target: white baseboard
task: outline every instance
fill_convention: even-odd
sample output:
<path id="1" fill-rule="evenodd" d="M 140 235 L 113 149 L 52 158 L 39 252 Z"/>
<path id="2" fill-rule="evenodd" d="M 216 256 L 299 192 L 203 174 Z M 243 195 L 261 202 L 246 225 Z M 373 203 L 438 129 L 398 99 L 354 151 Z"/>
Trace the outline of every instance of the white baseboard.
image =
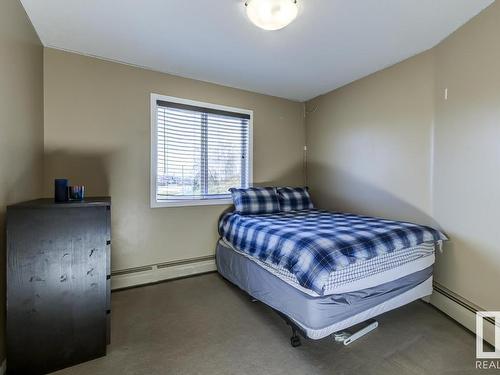
<path id="1" fill-rule="evenodd" d="M 444 294 L 435 286 L 434 291 L 430 298 L 430 303 L 437 308 L 475 334 L 476 322 L 476 316 L 475 311 L 480 311 L 485 310 L 478 307 L 472 303 L 457 295 L 452 292 L 445 292 Z M 485 320 L 483 330 L 483 338 L 492 345 L 495 345 L 495 325 Z M 445 294 L 452 293 L 452 298 L 451 298 Z"/>
<path id="2" fill-rule="evenodd" d="M 143 271 L 127 273 L 121 273 L 116 275 L 112 275 L 111 280 L 111 289 L 113 290 L 153 283 L 166 280 L 215 271 L 216 267 L 214 259 L 189 262 L 181 262 L 180 264 L 162 265 L 156 265 L 150 266 L 151 269 Z"/>

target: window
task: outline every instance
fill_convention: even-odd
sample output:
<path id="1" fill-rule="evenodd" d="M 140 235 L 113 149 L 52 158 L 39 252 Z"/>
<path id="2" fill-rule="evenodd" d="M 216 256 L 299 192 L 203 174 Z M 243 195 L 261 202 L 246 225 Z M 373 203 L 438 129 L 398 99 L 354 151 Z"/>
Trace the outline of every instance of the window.
<path id="1" fill-rule="evenodd" d="M 248 187 L 252 178 L 251 146 L 252 124 L 252 111 L 151 94 L 152 135 L 151 176 L 151 207 L 217 204 L 231 203 L 231 198 L 228 189 L 232 187 Z"/>

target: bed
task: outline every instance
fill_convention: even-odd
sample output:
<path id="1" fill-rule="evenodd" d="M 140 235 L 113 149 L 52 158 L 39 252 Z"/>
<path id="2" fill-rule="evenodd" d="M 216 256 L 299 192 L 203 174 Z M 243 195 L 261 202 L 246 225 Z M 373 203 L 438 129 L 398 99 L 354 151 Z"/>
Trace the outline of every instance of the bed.
<path id="1" fill-rule="evenodd" d="M 364 216 L 313 209 L 262 214 L 244 215 L 237 212 L 228 212 L 222 215 L 219 221 L 220 238 L 216 248 L 216 260 L 218 272 L 253 298 L 266 304 L 278 312 L 292 328 L 292 346 L 300 345 L 299 333 L 305 338 L 320 339 L 431 294 L 432 290 L 432 276 L 436 245 L 440 246 L 446 238 L 441 232 L 430 227 L 409 223 Z"/>

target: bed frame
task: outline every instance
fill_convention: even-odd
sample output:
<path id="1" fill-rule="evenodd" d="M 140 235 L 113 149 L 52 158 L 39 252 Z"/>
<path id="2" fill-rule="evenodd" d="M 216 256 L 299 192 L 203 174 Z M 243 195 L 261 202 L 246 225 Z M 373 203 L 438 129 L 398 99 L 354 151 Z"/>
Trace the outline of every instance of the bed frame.
<path id="1" fill-rule="evenodd" d="M 284 321 L 291 329 L 290 343 L 293 348 L 302 346 L 301 337 L 307 340 L 309 339 L 303 329 L 294 322 L 291 318 L 279 311 L 256 299 L 245 291 L 240 289 L 249 299 L 253 303 L 259 302 L 264 304 L 264 305 L 272 310 L 281 317 Z M 346 346 L 366 335 L 378 327 L 378 322 L 374 319 L 368 319 L 368 320 L 355 326 L 363 326 L 363 327 L 351 333 L 346 331 L 342 331 L 339 333 L 332 334 L 336 342 L 341 342 Z M 235 285 L 219 274 L 222 278 L 233 286 Z"/>
<path id="2" fill-rule="evenodd" d="M 341 314 L 338 321 L 333 323 L 324 329 L 320 328 L 315 329 L 315 317 L 308 321 L 296 321 L 293 315 L 283 312 L 283 308 L 295 314 L 300 313 L 302 307 L 298 309 L 294 308 L 294 303 L 310 303 L 311 297 L 304 294 L 246 257 L 225 246 L 219 244 L 216 251 L 216 261 L 218 270 L 221 277 L 232 285 L 242 291 L 250 301 L 262 303 L 276 312 L 291 329 L 290 344 L 294 347 L 301 346 L 301 337 L 314 340 L 331 337 L 336 341 L 348 345 L 366 335 L 378 327 L 378 322 L 372 318 L 385 312 L 404 305 L 430 294 L 432 290 L 432 266 L 404 277 L 404 281 L 397 281 L 401 286 L 401 292 L 394 290 L 392 295 L 376 304 L 372 304 L 365 310 L 354 310 L 351 318 Z M 269 300 L 269 293 L 262 293 L 262 285 L 276 293 L 276 299 Z M 252 277 L 248 278 L 247 270 L 252 271 Z M 301 300 L 303 295 L 306 300 Z M 391 289 L 391 285 L 385 287 Z M 314 307 L 314 302 L 310 306 Z"/>

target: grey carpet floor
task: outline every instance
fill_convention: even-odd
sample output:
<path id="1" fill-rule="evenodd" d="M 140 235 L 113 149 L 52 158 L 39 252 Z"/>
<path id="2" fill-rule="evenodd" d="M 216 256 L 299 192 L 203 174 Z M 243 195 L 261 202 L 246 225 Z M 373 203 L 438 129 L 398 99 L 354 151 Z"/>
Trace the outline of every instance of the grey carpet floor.
<path id="1" fill-rule="evenodd" d="M 302 339 L 302 347 L 292 348 L 289 343 L 290 330 L 274 312 L 260 303 L 253 303 L 238 289 L 214 273 L 112 293 L 112 342 L 105 357 L 53 373 L 60 375 L 73 374 L 78 375 L 201 374 L 395 374 L 481 374 L 489 371 L 475 370 L 475 340 L 472 334 L 426 303 L 418 301 L 378 317 L 379 327 L 372 333 L 347 347 L 334 342 L 331 338 L 315 341 Z"/>

